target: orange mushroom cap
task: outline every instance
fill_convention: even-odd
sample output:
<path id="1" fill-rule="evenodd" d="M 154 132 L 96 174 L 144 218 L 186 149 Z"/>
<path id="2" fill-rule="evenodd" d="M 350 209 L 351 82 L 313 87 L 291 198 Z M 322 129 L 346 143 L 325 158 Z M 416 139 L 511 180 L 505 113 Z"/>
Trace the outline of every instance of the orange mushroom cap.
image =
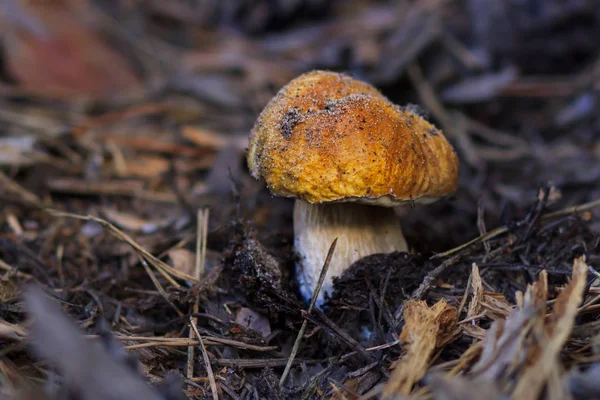
<path id="1" fill-rule="evenodd" d="M 294 197 L 312 203 L 352 201 L 383 206 L 394 206 L 408 201 L 431 202 L 456 190 L 458 179 L 458 156 L 440 130 L 417 114 L 393 104 L 373 86 L 342 74 L 324 71 L 313 71 L 297 77 L 280 90 L 261 113 L 251 133 L 248 160 L 250 171 L 256 179 L 263 178 L 272 193 L 279 196 Z"/>

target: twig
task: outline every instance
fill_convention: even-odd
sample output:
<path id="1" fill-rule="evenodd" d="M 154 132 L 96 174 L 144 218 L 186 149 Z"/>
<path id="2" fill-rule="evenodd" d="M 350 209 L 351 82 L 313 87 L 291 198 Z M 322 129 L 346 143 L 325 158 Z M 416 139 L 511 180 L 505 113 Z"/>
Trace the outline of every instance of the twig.
<path id="1" fill-rule="evenodd" d="M 193 316 L 190 316 L 190 322 L 191 326 L 196 334 L 198 338 L 199 344 L 203 357 L 209 380 L 213 397 L 214 400 L 218 400 L 218 395 L 216 383 L 208 355 L 201 336 L 193 320 Z"/>
<path id="2" fill-rule="evenodd" d="M 312 297 L 309 308 L 307 313 L 310 314 L 313 309 L 322 286 L 329 267 L 329 265 L 337 244 L 337 237 L 331 245 L 321 271 L 317 285 Z M 279 386 L 283 386 L 292 366 L 293 361 L 299 349 L 300 344 L 308 322 L 305 318 L 299 331 L 286 366 L 279 382 Z"/>
<path id="3" fill-rule="evenodd" d="M 509 230 L 507 226 L 501 226 L 487 233 L 456 247 L 445 252 L 433 255 L 430 259 L 434 259 L 441 258 L 451 255 L 460 251 L 474 244 L 494 238 L 500 235 L 505 233 Z"/>
<path id="4" fill-rule="evenodd" d="M 588 211 L 600 207 L 600 199 L 590 202 L 570 207 L 564 209 L 549 213 L 545 214 L 541 217 L 542 221 L 543 221 L 573 214 L 577 214 L 581 212 Z"/>

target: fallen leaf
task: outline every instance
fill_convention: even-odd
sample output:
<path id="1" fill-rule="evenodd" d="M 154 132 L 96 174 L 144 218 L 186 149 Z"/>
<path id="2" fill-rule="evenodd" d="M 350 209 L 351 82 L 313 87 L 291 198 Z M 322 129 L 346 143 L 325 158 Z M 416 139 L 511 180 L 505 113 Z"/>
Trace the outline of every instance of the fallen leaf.
<path id="1" fill-rule="evenodd" d="M 395 367 L 389 380 L 383 390 L 385 397 L 391 397 L 398 394 L 408 395 L 414 384 L 424 376 L 435 350 L 453 340 L 456 336 L 457 309 L 449 305 L 442 299 L 430 308 L 424 301 L 411 301 L 405 303 L 404 314 L 405 323 L 400 336 L 400 341 L 406 343 L 407 353 L 395 363 Z"/>
<path id="2" fill-rule="evenodd" d="M 268 337 L 271 333 L 271 329 L 269 321 L 266 317 L 258 313 L 251 309 L 247 308 L 240 308 L 236 314 L 236 323 L 242 326 L 250 329 L 260 333 L 263 338 Z"/>
<path id="3" fill-rule="evenodd" d="M 3 19 L 5 60 L 7 71 L 25 89 L 36 94 L 66 97 L 76 95 L 83 96 L 100 97 L 140 88 L 141 84 L 127 60 L 108 45 L 101 37 L 79 7 L 60 6 L 44 2 L 21 2 L 11 0 Z"/>
<path id="4" fill-rule="evenodd" d="M 180 248 L 178 249 L 172 249 L 167 252 L 167 255 L 171 258 L 173 268 L 188 275 L 195 276 L 195 266 L 196 260 L 195 253 L 186 249 Z"/>
<path id="5" fill-rule="evenodd" d="M 183 126 L 182 131 L 183 137 L 200 147 L 205 147 L 219 149 L 226 147 L 229 141 L 228 138 L 218 134 L 217 133 L 205 128 L 194 126 Z"/>
<path id="6" fill-rule="evenodd" d="M 147 234 L 156 232 L 156 231 L 167 226 L 171 223 L 170 219 L 150 220 L 143 219 L 132 214 L 115 210 L 110 208 L 104 208 L 102 211 L 106 219 L 121 228 L 133 232 L 139 232 Z"/>
<path id="7" fill-rule="evenodd" d="M 117 176 L 124 177 L 155 178 L 168 171 L 169 167 L 169 163 L 167 159 L 161 156 L 145 155 L 138 155 L 130 159 L 129 158 L 125 159 L 125 167 L 122 171 L 117 171 Z"/>

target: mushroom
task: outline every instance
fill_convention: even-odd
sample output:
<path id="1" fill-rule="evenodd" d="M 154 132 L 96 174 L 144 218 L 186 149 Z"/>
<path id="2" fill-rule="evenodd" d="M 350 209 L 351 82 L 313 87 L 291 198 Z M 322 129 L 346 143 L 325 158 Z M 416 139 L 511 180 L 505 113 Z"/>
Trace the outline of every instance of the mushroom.
<path id="1" fill-rule="evenodd" d="M 432 202 L 455 191 L 458 179 L 458 159 L 454 150 L 441 132 L 415 112 L 393 104 L 373 86 L 342 74 L 324 71 L 313 71 L 297 77 L 280 90 L 261 113 L 252 130 L 247 158 L 251 175 L 257 179 L 263 178 L 272 195 L 295 197 L 294 214 L 295 249 L 300 258 L 296 268 L 301 293 L 307 301 L 312 297 L 330 245 L 338 237 L 338 243 L 316 304 L 322 307 L 326 295 L 332 295 L 334 277 L 339 276 L 355 261 L 370 254 L 404 251 L 408 249 L 399 221 L 392 207 Z"/>

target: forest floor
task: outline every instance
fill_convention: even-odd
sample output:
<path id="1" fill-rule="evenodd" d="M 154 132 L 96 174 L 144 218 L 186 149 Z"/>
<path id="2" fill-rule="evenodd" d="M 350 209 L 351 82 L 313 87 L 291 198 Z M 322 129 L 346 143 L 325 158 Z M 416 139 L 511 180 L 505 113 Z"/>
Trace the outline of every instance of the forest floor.
<path id="1" fill-rule="evenodd" d="M 135 398 L 303 399 L 316 398 L 357 399 L 377 398 L 446 399 L 508 398 L 523 399 L 600 398 L 600 243 L 600 47 L 600 11 L 592 1 L 536 1 L 434 0 L 414 2 L 295 0 L 219 2 L 60 1 L 50 6 L 41 1 L 9 0 L 0 5 L 0 369 L 3 396 L 11 398 L 128 399 Z M 294 265 L 292 199 L 272 197 L 263 185 L 249 176 L 245 158 L 249 133 L 258 114 L 279 89 L 296 76 L 313 68 L 341 71 L 373 84 L 398 105 L 413 104 L 444 132 L 461 159 L 458 192 L 431 205 L 397 210 L 411 252 L 371 256 L 354 263 L 337 283 L 334 299 L 322 310 L 310 310 L 299 294 Z M 306 320 L 304 335 L 293 347 Z"/>

